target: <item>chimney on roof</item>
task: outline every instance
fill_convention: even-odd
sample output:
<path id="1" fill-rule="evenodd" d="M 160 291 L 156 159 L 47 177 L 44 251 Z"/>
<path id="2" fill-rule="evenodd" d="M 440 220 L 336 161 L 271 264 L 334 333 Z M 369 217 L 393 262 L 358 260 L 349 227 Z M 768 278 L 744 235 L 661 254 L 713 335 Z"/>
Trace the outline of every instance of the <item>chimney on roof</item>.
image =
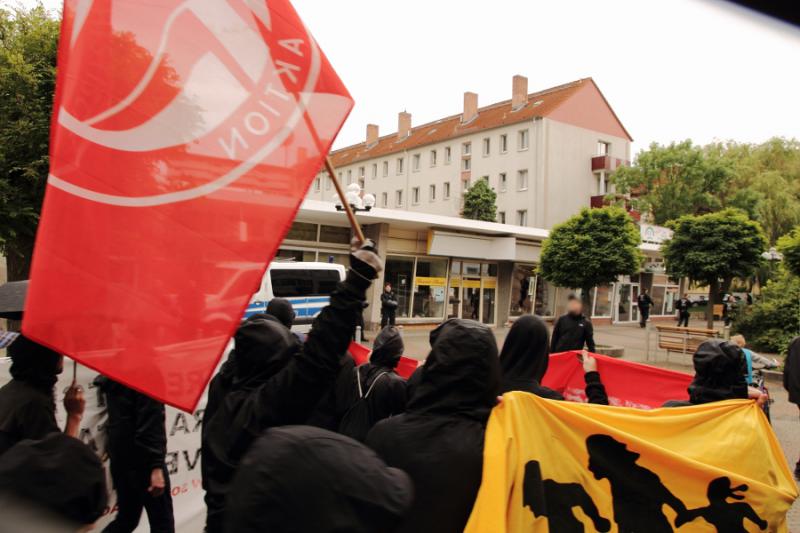
<path id="1" fill-rule="evenodd" d="M 411 114 L 405 111 L 398 113 L 398 134 L 397 132 L 398 139 L 403 139 L 409 135 L 411 127 Z"/>
<path id="2" fill-rule="evenodd" d="M 525 76 L 515 75 L 512 82 L 512 109 L 518 109 L 522 107 L 527 103 L 528 93 L 528 80 Z"/>
<path id="3" fill-rule="evenodd" d="M 466 123 L 474 119 L 478 114 L 478 95 L 473 92 L 465 92 L 464 95 L 463 110 L 461 122 Z"/>
<path id="4" fill-rule="evenodd" d="M 366 146 L 372 146 L 378 142 L 379 134 L 379 126 L 375 124 L 367 124 L 366 129 Z"/>

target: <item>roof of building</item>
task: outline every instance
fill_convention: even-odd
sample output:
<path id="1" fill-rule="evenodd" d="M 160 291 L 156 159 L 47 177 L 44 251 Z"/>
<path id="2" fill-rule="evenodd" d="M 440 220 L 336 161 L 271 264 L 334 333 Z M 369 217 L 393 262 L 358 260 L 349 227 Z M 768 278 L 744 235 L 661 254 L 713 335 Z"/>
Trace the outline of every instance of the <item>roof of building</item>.
<path id="1" fill-rule="evenodd" d="M 511 99 L 479 108 L 477 117 L 463 124 L 461 113 L 412 128 L 408 136 L 399 139 L 397 132 L 380 137 L 377 142 L 370 145 L 363 142 L 331 152 L 332 163 L 336 167 L 343 166 L 357 162 L 440 142 L 472 133 L 547 116 L 553 112 L 589 83 L 600 92 L 592 78 L 584 78 L 572 82 L 529 94 L 525 105 L 514 110 Z M 629 135 L 609 105 L 609 109 L 629 139 Z M 608 105 L 604 97 L 603 101 Z"/>

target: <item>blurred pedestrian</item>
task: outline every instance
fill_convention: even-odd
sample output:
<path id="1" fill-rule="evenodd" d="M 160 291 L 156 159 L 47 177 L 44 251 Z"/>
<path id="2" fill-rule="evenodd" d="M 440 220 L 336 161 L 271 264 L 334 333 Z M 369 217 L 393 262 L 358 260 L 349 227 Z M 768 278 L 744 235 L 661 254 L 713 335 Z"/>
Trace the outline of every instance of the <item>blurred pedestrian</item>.
<path id="1" fill-rule="evenodd" d="M 305 334 L 292 330 L 293 325 L 296 318 L 296 313 L 291 302 L 289 300 L 282 298 L 273 298 L 268 304 L 266 310 L 266 314 L 271 315 L 278 319 L 300 342 L 305 342 Z"/>
<path id="2" fill-rule="evenodd" d="M 737 302 L 735 296 L 729 295 L 725 301 L 723 305 L 723 315 L 724 323 L 725 327 L 730 327 L 732 322 L 735 317 L 737 308 Z"/>
<path id="3" fill-rule="evenodd" d="M 678 322 L 677 327 L 682 327 L 680 326 L 689 327 L 690 309 L 693 305 L 686 292 L 683 296 L 675 305 L 675 308 L 677 312 L 678 316 Z M 707 305 L 712 305 L 710 301 Z"/>
<path id="4" fill-rule="evenodd" d="M 553 329 L 551 344 L 551 353 L 557 353 L 575 350 L 580 351 L 585 347 L 591 352 L 596 352 L 596 347 L 593 335 L 593 326 L 591 322 L 583 313 L 583 305 L 580 299 L 574 294 L 570 294 L 567 303 L 567 313 L 557 320 Z"/>
<path id="5" fill-rule="evenodd" d="M 393 291 L 391 283 L 386 283 L 380 299 L 381 301 L 381 330 L 388 325 L 395 325 L 396 313 L 398 305 L 397 297 Z"/>
<path id="6" fill-rule="evenodd" d="M 637 306 L 639 311 L 640 323 L 640 328 L 645 328 L 646 324 L 649 319 L 650 311 L 651 306 L 653 305 L 653 301 L 649 294 L 647 289 L 643 289 L 637 298 Z"/>
<path id="7" fill-rule="evenodd" d="M 788 352 L 784 364 L 783 381 L 784 387 L 788 393 L 789 397 L 789 402 L 793 403 L 800 408 L 800 336 L 793 338 L 788 348 Z M 794 474 L 796 479 L 800 482 L 800 459 L 795 466 Z"/>

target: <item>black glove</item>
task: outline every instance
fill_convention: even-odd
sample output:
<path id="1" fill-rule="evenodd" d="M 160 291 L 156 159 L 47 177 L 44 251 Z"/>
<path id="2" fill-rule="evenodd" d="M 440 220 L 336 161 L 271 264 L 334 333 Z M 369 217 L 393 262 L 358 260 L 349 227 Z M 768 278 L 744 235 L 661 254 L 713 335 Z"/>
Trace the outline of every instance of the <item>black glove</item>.
<path id="1" fill-rule="evenodd" d="M 377 278 L 378 274 L 383 268 L 383 263 L 377 253 L 377 250 L 372 240 L 368 239 L 358 247 L 355 240 L 351 243 L 350 268 L 347 279 L 351 283 L 364 290 L 368 288 L 373 280 Z"/>

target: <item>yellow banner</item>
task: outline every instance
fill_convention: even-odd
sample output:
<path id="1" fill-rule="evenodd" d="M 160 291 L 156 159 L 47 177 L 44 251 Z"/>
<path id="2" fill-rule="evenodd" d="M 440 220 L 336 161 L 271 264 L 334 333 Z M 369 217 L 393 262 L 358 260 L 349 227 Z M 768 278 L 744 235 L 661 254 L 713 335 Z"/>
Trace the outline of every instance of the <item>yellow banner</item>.
<path id="1" fill-rule="evenodd" d="M 418 276 L 414 279 L 417 286 L 437 286 L 442 287 L 446 286 L 447 281 L 445 277 L 424 277 Z"/>
<path id="2" fill-rule="evenodd" d="M 477 280 L 467 279 L 462 282 L 464 287 L 469 288 L 480 288 L 480 280 Z"/>
<path id="3" fill-rule="evenodd" d="M 482 283 L 483 281 L 483 286 L 486 290 L 488 288 L 491 289 L 495 289 L 497 285 L 497 279 L 495 278 L 483 278 Z"/>
<path id="4" fill-rule="evenodd" d="M 461 277 L 459 276 L 451 276 L 450 281 L 450 286 L 453 287 L 460 287 L 461 285 Z"/>
<path id="5" fill-rule="evenodd" d="M 652 411 L 545 400 L 530 394 L 517 392 L 504 395 L 502 403 L 493 410 L 486 431 L 482 485 L 465 532 L 471 533 L 564 532 L 724 532 L 787 531 L 786 514 L 799 492 L 776 438 L 761 409 L 752 401 L 736 400 L 689 407 L 656 409 Z"/>

